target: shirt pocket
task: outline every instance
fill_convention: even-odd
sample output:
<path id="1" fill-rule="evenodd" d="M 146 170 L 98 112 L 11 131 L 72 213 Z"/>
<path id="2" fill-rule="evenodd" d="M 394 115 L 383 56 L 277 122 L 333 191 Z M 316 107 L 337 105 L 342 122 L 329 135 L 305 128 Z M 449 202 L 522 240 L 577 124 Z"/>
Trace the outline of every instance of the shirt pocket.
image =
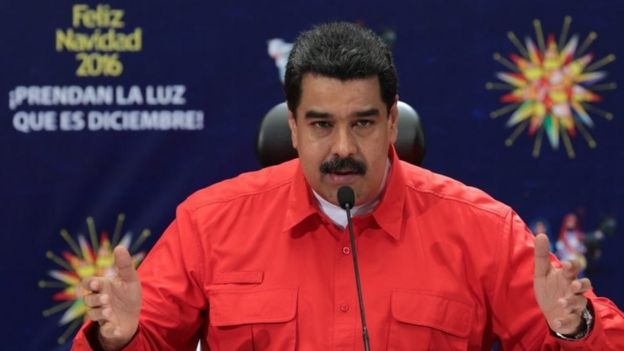
<path id="1" fill-rule="evenodd" d="M 409 350 L 442 350 L 451 351 L 468 349 L 469 336 L 474 316 L 474 305 L 469 303 L 428 292 L 403 291 L 399 290 L 392 292 L 391 305 L 391 314 L 388 343 L 388 350 L 398 351 Z"/>
<path id="2" fill-rule="evenodd" d="M 223 272 L 216 274 L 213 284 L 217 285 L 220 284 L 258 284 L 262 283 L 263 279 L 263 271 L 230 271 L 228 272 Z"/>
<path id="3" fill-rule="evenodd" d="M 214 291 L 210 295 L 208 342 L 212 350 L 235 350 L 239 351 L 250 350 L 295 350 L 297 337 L 296 318 L 298 289 L 294 288 L 277 288 L 269 289 L 248 291 Z"/>

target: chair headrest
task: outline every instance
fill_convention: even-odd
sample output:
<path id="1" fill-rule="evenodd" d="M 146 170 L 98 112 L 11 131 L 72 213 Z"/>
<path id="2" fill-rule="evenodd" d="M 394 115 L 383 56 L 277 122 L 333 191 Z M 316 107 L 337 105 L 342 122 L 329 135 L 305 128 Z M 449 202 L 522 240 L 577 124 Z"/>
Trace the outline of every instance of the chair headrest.
<path id="1" fill-rule="evenodd" d="M 297 152 L 292 146 L 290 130 L 288 123 L 288 109 L 286 103 L 282 102 L 269 110 L 261 122 L 258 134 L 256 150 L 258 159 L 263 167 L 281 163 L 297 157 Z M 395 146 L 398 155 L 401 160 L 417 165 L 421 164 L 425 155 L 425 144 L 424 133 L 418 113 L 411 106 L 406 103 L 399 101 L 397 105 L 398 109 L 398 134 Z"/>

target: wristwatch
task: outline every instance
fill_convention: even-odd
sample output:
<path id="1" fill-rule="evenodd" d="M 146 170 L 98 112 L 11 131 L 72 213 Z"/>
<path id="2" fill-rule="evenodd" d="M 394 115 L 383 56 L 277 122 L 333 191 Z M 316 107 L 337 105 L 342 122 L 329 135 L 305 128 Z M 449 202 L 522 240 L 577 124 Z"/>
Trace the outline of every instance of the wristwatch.
<path id="1" fill-rule="evenodd" d="M 581 339 L 585 337 L 590 331 L 593 324 L 593 318 L 592 314 L 587 307 L 583 311 L 581 315 L 583 322 L 580 331 L 573 335 L 566 335 L 556 332 L 553 333 L 559 338 L 566 340 L 572 341 Z"/>

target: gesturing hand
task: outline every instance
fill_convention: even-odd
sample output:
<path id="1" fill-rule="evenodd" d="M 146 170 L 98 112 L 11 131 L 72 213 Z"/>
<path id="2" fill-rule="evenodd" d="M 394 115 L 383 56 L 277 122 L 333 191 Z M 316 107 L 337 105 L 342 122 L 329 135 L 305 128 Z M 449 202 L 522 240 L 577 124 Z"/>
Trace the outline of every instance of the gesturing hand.
<path id="1" fill-rule="evenodd" d="M 580 265 L 576 260 L 562 262 L 562 267 L 558 268 L 552 265 L 550 258 L 549 241 L 546 235 L 538 234 L 535 240 L 535 257 L 534 290 L 538 304 L 552 330 L 561 334 L 571 335 L 577 332 L 581 323 L 581 316 L 587 304 L 587 298 L 582 295 L 591 289 L 591 282 L 588 278 L 576 279 L 580 269 Z"/>
<path id="2" fill-rule="evenodd" d="M 99 341 L 106 350 L 115 350 L 121 348 L 131 340 L 138 327 L 139 315 L 141 304 L 141 288 L 138 276 L 129 253 L 126 248 L 119 246 L 114 249 L 114 267 L 117 274 L 113 277 L 94 277 L 88 278 L 81 282 L 82 288 L 88 292 L 83 297 L 84 302 L 88 309 L 87 316 L 92 320 L 99 323 Z"/>

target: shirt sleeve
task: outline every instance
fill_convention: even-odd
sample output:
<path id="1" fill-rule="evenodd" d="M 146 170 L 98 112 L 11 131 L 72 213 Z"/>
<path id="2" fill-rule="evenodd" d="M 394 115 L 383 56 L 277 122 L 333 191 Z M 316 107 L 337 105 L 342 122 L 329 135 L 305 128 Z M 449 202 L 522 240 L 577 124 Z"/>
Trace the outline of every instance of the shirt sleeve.
<path id="1" fill-rule="evenodd" d="M 496 262 L 500 262 L 496 275 L 494 289 L 491 297 L 492 305 L 492 329 L 500 340 L 502 349 L 509 350 L 624 350 L 624 314 L 608 299 L 596 297 L 593 291 L 585 293 L 594 312 L 594 320 L 592 328 L 586 336 L 580 340 L 568 341 L 557 338 L 551 331 L 536 301 L 533 288 L 534 266 L 534 237 L 518 215 L 511 211 L 506 217 L 500 233 Z M 559 265 L 559 261 L 551 254 L 551 260 L 555 265 Z"/>
<path id="2" fill-rule="evenodd" d="M 142 288 L 142 304 L 138 331 L 130 341 L 122 350 L 127 351 L 142 350 L 196 350 L 208 304 L 203 291 L 204 267 L 204 246 L 191 214 L 183 203 L 177 208 L 176 218 L 165 231 L 138 269 Z M 97 326 L 88 321 L 81 329 L 74 340 L 72 350 L 78 351 L 87 350 L 97 350 Z"/>

